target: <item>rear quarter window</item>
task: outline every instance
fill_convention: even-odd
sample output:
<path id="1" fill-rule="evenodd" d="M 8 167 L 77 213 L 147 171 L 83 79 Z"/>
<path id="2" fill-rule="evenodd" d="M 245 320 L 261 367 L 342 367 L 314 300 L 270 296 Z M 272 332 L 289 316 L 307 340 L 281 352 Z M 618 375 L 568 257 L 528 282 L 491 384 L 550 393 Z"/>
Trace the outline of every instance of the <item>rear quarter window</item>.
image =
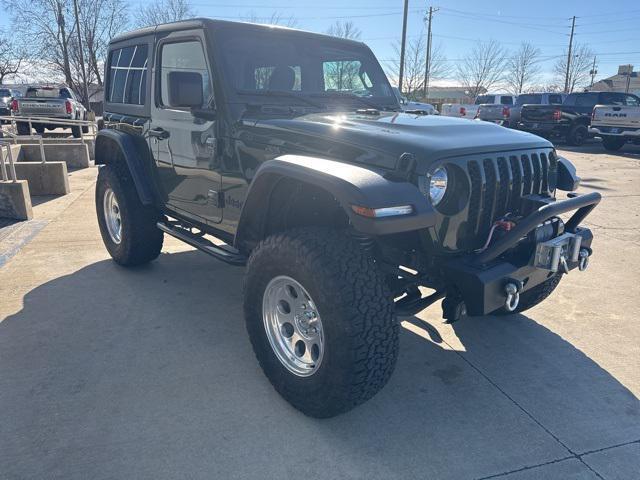
<path id="1" fill-rule="evenodd" d="M 136 105 L 144 105 L 146 101 L 146 91 L 148 55 L 148 47 L 145 43 L 140 45 L 134 45 L 112 50 L 109 55 L 107 73 L 108 77 L 107 92 L 107 102 L 114 103 Z"/>

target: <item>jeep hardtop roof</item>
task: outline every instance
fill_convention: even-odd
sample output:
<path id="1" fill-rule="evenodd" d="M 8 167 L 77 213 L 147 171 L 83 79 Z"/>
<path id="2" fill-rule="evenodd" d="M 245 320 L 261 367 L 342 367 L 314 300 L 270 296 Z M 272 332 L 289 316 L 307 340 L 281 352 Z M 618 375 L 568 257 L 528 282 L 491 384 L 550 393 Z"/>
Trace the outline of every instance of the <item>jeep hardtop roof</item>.
<path id="1" fill-rule="evenodd" d="M 363 42 L 347 39 L 339 38 L 324 34 L 312 32 L 276 25 L 272 25 L 244 22 L 238 22 L 206 18 L 192 18 L 194 19 L 185 20 L 152 26 L 134 30 L 121 34 L 111 39 L 110 44 L 113 44 L 157 33 L 168 32 L 201 28 L 215 29 L 223 27 L 235 27 L 242 29 L 262 30 L 264 31 L 277 29 L 311 37 L 318 37 L 318 39 L 329 39 L 359 45 L 364 45 Z"/>

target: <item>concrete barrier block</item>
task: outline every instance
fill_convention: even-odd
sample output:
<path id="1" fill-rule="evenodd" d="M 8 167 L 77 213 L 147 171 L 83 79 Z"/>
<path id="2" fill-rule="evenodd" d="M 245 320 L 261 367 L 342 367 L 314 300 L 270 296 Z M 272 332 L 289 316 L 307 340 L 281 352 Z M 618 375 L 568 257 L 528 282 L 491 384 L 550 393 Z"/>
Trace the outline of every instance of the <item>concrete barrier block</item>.
<path id="1" fill-rule="evenodd" d="M 0 217 L 21 220 L 31 220 L 33 217 L 33 213 L 28 183 L 26 180 L 19 180 L 15 182 L 9 181 L 0 181 Z"/>
<path id="2" fill-rule="evenodd" d="M 67 168 L 66 162 L 49 162 L 45 163 L 37 162 L 17 162 L 15 165 L 16 172 L 18 179 L 28 181 L 29 188 L 31 195 L 67 195 L 70 191 Z"/>
<path id="3" fill-rule="evenodd" d="M 47 162 L 59 161 L 66 162 L 68 167 L 79 168 L 86 168 L 90 166 L 90 160 L 87 145 L 78 143 L 70 144 L 58 143 L 60 144 L 44 144 L 45 157 Z M 41 161 L 40 149 L 40 145 L 21 145 L 22 155 L 22 160 L 34 162 Z"/>

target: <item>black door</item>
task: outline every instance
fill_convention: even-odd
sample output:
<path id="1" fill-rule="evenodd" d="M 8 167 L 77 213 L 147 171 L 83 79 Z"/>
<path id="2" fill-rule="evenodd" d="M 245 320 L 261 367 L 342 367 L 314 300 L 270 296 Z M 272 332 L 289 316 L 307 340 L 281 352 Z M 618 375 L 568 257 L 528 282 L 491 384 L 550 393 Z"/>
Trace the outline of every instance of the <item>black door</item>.
<path id="1" fill-rule="evenodd" d="M 216 150 L 216 121 L 196 118 L 189 109 L 174 107 L 169 104 L 168 76 L 170 72 L 180 71 L 197 73 L 202 77 L 203 100 L 202 109 L 210 108 L 214 105 L 213 92 L 209 67 L 205 50 L 205 43 L 201 31 L 182 31 L 171 34 L 158 43 L 156 62 L 155 103 L 152 107 L 151 129 L 157 142 L 156 158 L 161 183 L 168 200 L 168 206 L 176 212 L 202 222 L 219 223 L 222 218 L 222 209 L 219 203 L 219 193 L 221 185 L 221 177 L 217 167 Z"/>

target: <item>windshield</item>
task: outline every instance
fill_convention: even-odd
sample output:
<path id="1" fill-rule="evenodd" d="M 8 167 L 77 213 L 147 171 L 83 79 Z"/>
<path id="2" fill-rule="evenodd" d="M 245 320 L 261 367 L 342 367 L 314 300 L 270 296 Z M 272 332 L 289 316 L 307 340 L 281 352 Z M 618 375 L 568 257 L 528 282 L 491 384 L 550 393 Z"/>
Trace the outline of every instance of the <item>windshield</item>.
<path id="1" fill-rule="evenodd" d="M 524 95 L 519 95 L 517 98 L 517 105 L 532 104 L 541 104 L 542 102 L 542 95 L 530 94 L 522 94 Z"/>
<path id="2" fill-rule="evenodd" d="M 27 89 L 25 96 L 27 98 L 70 98 L 70 96 L 67 89 L 63 88 L 62 89 L 54 88 L 47 88 L 31 87 Z"/>
<path id="3" fill-rule="evenodd" d="M 488 104 L 493 104 L 494 102 L 495 96 L 493 95 L 484 95 L 476 98 L 475 105 Z"/>
<path id="4" fill-rule="evenodd" d="M 357 108 L 397 108 L 398 101 L 382 69 L 368 48 L 351 42 L 288 31 L 228 28 L 219 31 L 217 41 L 224 63 L 224 70 L 227 81 L 238 94 L 251 97 L 250 102 L 272 103 L 276 101 L 284 103 L 301 103 L 295 97 L 311 97 L 323 107 L 333 104 L 348 105 Z M 286 95 L 274 95 L 273 92 L 286 92 Z"/>

